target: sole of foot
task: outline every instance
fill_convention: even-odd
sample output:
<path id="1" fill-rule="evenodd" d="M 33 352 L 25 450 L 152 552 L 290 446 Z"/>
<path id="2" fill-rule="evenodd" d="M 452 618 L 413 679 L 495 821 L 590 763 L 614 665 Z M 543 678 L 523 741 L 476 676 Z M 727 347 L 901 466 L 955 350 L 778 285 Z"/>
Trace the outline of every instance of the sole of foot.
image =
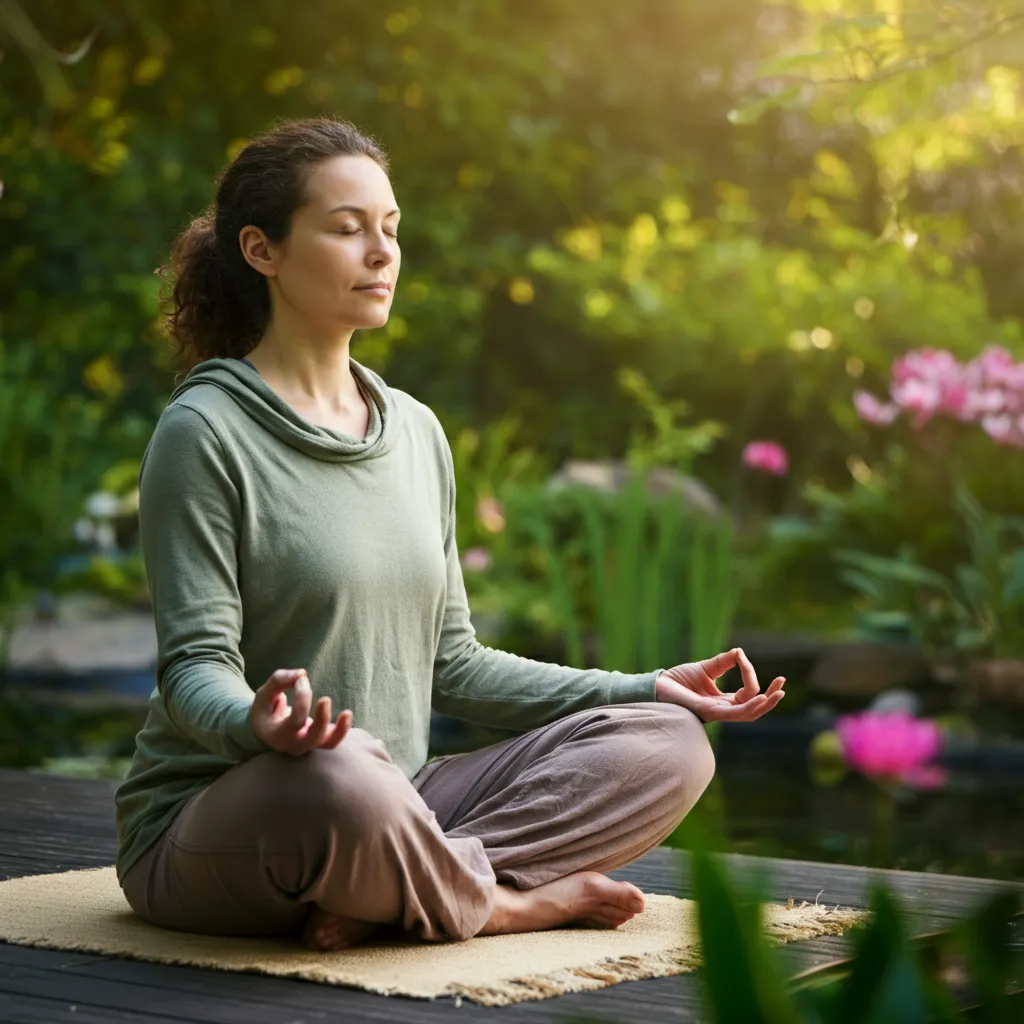
<path id="1" fill-rule="evenodd" d="M 631 883 L 615 881 L 598 872 L 581 871 L 528 890 L 518 890 L 502 885 L 496 885 L 494 909 L 490 918 L 478 935 L 502 934 L 550 929 L 569 925 L 598 928 L 616 928 L 644 910 L 645 902 L 642 892 Z"/>

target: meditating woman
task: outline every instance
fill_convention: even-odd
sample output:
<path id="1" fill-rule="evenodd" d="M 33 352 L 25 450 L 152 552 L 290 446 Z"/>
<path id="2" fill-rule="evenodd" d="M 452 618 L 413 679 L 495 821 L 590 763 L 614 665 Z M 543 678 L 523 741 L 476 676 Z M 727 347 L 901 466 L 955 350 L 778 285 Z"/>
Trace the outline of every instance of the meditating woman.
<path id="1" fill-rule="evenodd" d="M 353 332 L 386 325 L 399 276 L 398 211 L 382 148 L 347 122 L 321 118 L 278 124 L 249 143 L 219 177 L 214 204 L 174 242 L 171 261 L 175 284 L 168 325 L 188 371 L 171 396 L 145 452 L 140 477 L 140 528 L 158 635 L 157 685 L 128 776 L 116 793 L 119 880 L 131 908 L 157 925 L 206 934 L 301 937 L 315 949 L 341 949 L 388 922 L 430 941 L 564 926 L 616 927 L 644 909 L 641 891 L 604 875 L 659 845 L 687 814 L 713 776 L 714 762 L 702 721 L 756 719 L 783 698 L 781 677 L 761 693 L 753 668 L 741 651 L 643 674 L 582 670 L 531 660 L 480 645 L 471 624 L 456 545 L 454 470 L 449 446 L 435 413 L 350 357 Z M 427 760 L 430 711 L 519 733 L 482 750 Z M 724 695 L 713 681 L 738 664 L 744 687 Z"/>

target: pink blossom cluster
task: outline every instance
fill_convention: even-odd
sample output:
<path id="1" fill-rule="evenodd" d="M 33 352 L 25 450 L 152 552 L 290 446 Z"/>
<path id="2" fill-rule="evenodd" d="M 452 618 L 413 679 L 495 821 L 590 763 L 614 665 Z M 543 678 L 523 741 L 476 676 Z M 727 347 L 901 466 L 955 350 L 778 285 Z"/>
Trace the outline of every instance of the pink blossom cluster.
<path id="1" fill-rule="evenodd" d="M 785 448 L 775 442 L 765 441 L 753 441 L 746 445 L 742 454 L 742 461 L 747 467 L 756 471 L 778 476 L 784 476 L 788 471 L 788 457 Z"/>
<path id="2" fill-rule="evenodd" d="M 845 762 L 868 777 L 895 779 L 918 788 L 936 788 L 945 781 L 945 773 L 941 767 L 930 763 L 941 749 L 941 732 L 933 722 L 917 718 L 905 712 L 882 712 L 866 711 L 859 714 L 839 716 L 836 726 Z"/>
<path id="3" fill-rule="evenodd" d="M 978 424 L 995 442 L 1024 448 L 1024 362 L 1017 363 L 1007 349 L 992 345 L 970 362 L 960 363 L 949 351 L 927 347 L 911 351 L 895 360 L 891 369 L 890 402 L 884 402 L 871 393 L 861 390 L 854 395 L 854 403 L 860 417 L 867 422 L 878 425 L 890 424 L 902 412 L 912 416 L 916 427 L 920 427 L 936 416 L 943 415 Z"/>

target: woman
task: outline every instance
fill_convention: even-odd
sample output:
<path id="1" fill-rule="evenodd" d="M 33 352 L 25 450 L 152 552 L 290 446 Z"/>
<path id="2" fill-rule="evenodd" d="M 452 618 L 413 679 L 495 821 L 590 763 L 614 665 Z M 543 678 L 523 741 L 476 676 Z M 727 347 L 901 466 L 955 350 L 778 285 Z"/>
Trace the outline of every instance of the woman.
<path id="1" fill-rule="evenodd" d="M 220 176 L 214 205 L 179 236 L 171 252 L 175 281 L 169 327 L 190 370 L 173 393 L 145 452 L 140 477 L 140 525 L 159 643 L 156 687 L 128 777 L 116 792 L 119 882 L 134 911 L 163 927 L 220 935 L 299 935 L 314 949 L 341 949 L 390 921 L 429 941 L 578 924 L 613 928 L 644 909 L 641 891 L 604 875 L 660 844 L 690 810 L 713 775 L 714 760 L 700 721 L 757 718 L 783 698 L 780 677 L 762 695 L 750 662 L 737 650 L 697 664 L 633 675 L 543 664 L 479 645 L 471 624 L 455 541 L 453 461 L 442 428 L 431 410 L 349 357 L 353 331 L 386 324 L 399 273 L 398 212 L 382 149 L 348 123 L 324 118 L 279 124 L 250 143 Z M 426 761 L 431 710 L 523 734 L 475 752 Z M 713 680 L 738 664 L 745 684 L 736 694 L 721 694 Z"/>

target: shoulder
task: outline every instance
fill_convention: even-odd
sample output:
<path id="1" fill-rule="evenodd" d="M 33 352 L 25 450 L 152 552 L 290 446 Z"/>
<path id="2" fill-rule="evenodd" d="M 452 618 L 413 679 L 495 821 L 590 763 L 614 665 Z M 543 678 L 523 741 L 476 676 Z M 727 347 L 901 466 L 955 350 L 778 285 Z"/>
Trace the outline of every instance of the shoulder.
<path id="1" fill-rule="evenodd" d="M 161 413 L 143 457 L 140 473 L 144 475 L 147 466 L 160 465 L 162 469 L 161 476 L 172 475 L 181 478 L 185 472 L 190 480 L 202 474 L 204 469 L 214 469 L 218 476 L 223 473 L 227 459 L 226 450 L 222 440 L 225 417 L 231 413 L 223 407 L 232 403 L 230 397 L 214 386 L 198 385 L 170 402 Z"/>
<path id="2" fill-rule="evenodd" d="M 447 448 L 448 442 L 443 427 L 434 411 L 427 405 L 406 392 L 390 386 L 390 391 L 396 406 L 400 411 L 403 422 L 414 431 L 429 438 L 440 447 Z"/>
<path id="3" fill-rule="evenodd" d="M 168 403 L 160 415 L 152 440 L 179 445 L 205 446 L 219 440 L 230 432 L 230 424 L 238 415 L 237 405 L 229 395 L 216 385 L 202 383 L 191 387 Z"/>
<path id="4" fill-rule="evenodd" d="M 238 418 L 240 410 L 236 401 L 222 388 L 216 384 L 202 382 L 190 387 L 167 405 L 161 416 L 161 423 L 165 418 L 177 422 L 205 422 L 208 430 L 217 431 Z"/>

